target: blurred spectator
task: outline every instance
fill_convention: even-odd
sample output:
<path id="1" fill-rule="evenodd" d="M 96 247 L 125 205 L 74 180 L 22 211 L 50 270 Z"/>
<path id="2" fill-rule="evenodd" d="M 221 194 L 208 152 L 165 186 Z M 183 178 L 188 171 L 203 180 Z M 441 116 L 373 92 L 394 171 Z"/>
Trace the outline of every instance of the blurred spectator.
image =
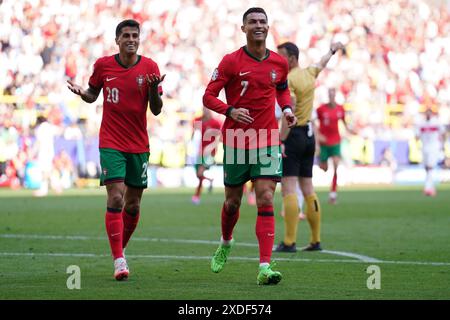
<path id="1" fill-rule="evenodd" d="M 72 187 L 75 179 L 74 168 L 72 161 L 68 154 L 64 151 L 62 151 L 54 158 L 53 165 L 53 169 L 51 179 L 52 188 L 60 193 L 64 189 L 68 189 Z"/>
<path id="2" fill-rule="evenodd" d="M 16 189 L 20 188 L 20 181 L 17 177 L 16 171 L 12 163 L 9 163 L 5 165 L 4 174 L 3 172 L 0 176 L 0 187 L 8 187 L 12 189 Z"/>
<path id="3" fill-rule="evenodd" d="M 394 156 L 390 147 L 387 147 L 383 150 L 381 159 L 379 165 L 382 166 L 390 168 L 393 174 L 396 171 L 397 167 L 397 162 Z"/>

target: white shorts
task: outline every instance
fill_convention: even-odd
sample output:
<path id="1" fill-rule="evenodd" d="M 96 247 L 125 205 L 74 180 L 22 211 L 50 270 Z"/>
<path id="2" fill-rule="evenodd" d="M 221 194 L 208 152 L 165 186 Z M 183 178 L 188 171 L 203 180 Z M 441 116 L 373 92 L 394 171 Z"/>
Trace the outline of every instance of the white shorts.
<path id="1" fill-rule="evenodd" d="M 423 158 L 422 162 L 425 167 L 429 167 L 433 168 L 437 166 L 439 158 L 439 152 L 434 151 L 428 151 L 424 150 L 423 153 Z"/>
<path id="2" fill-rule="evenodd" d="M 38 157 L 37 161 L 39 169 L 44 173 L 49 173 L 52 171 L 53 167 L 53 157 L 44 157 L 40 156 L 42 157 Z"/>

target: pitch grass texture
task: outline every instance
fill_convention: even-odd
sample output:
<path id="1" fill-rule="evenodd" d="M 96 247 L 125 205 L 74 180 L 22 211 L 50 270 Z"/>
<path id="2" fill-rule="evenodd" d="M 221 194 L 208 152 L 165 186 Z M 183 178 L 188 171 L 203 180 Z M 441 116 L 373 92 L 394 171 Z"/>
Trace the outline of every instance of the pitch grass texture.
<path id="1" fill-rule="evenodd" d="M 220 212 L 224 197 L 222 189 L 203 195 L 201 204 L 197 206 L 190 203 L 192 190 L 183 189 L 169 190 L 154 189 L 145 191 L 142 203 L 141 220 L 126 252 L 131 272 L 128 282 L 116 282 L 113 277 L 113 266 L 104 226 L 105 190 L 70 190 L 61 195 L 53 195 L 43 198 L 33 198 L 30 191 L 0 191 L 0 299 L 159 299 L 163 300 L 218 299 L 247 300 L 276 299 L 285 300 L 324 299 L 450 299 L 450 186 L 441 184 L 436 198 L 423 197 L 420 187 L 344 188 L 339 191 L 338 205 L 327 205 L 327 193 L 324 189 L 318 193 L 322 204 L 322 243 L 325 250 L 357 254 L 376 259 L 380 262 L 365 262 L 356 258 L 320 252 L 274 253 L 273 258 L 277 263 L 276 270 L 282 271 L 283 279 L 277 286 L 257 286 L 258 251 L 255 233 L 256 208 L 248 205 L 243 198 L 240 219 L 235 230 L 236 244 L 223 271 L 217 275 L 210 271 L 210 258 L 215 251 L 220 234 Z M 81 290 L 69 290 L 65 284 L 69 275 L 66 271 L 69 265 L 78 265 L 81 271 Z M 379 265 L 381 273 L 381 289 L 368 290 L 366 281 L 370 275 L 366 271 L 370 265 Z M 281 207 L 279 187 L 276 194 L 276 244 L 283 238 L 283 221 L 278 212 Z M 306 221 L 301 221 L 299 227 L 298 246 L 307 245 L 309 237 L 309 229 Z"/>

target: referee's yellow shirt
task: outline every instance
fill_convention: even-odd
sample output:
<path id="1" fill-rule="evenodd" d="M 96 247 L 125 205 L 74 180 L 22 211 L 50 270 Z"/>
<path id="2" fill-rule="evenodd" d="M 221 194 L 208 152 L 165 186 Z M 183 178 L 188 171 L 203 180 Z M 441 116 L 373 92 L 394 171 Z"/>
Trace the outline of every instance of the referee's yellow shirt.
<path id="1" fill-rule="evenodd" d="M 297 67 L 291 70 L 288 75 L 288 83 L 291 95 L 295 100 L 295 114 L 297 118 L 297 126 L 305 126 L 311 119 L 314 98 L 315 82 L 316 79 L 321 70 L 319 67 L 311 66 L 305 69 L 301 69 Z"/>

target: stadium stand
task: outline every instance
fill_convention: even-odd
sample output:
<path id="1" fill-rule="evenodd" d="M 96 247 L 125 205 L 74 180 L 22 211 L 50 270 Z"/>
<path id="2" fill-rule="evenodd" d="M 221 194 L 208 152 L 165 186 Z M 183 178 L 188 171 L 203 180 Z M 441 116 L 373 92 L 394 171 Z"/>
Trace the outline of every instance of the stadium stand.
<path id="1" fill-rule="evenodd" d="M 65 84 L 67 78 L 86 85 L 95 57 L 117 52 L 112 28 L 123 18 L 133 18 L 141 22 L 141 52 L 153 58 L 167 76 L 163 84 L 165 104 L 162 117 L 148 117 L 152 152 L 151 162 L 154 167 L 179 168 L 189 165 L 189 141 L 192 129 L 191 120 L 201 112 L 201 97 L 212 72 L 223 55 L 239 46 L 244 36 L 238 27 L 247 4 L 239 1 L 183 0 L 160 1 L 154 0 L 135 1 L 95 0 L 20 1 L 2 0 L 0 11 L 0 185 L 9 187 L 32 186 L 32 177 L 34 126 L 39 115 L 43 115 L 63 133 L 55 139 L 55 174 L 65 185 L 90 185 L 84 179 L 95 179 L 98 175 L 97 135 L 101 117 L 101 99 L 94 105 L 88 105 L 70 94 Z M 338 90 L 337 98 L 348 111 L 348 121 L 361 135 L 346 138 L 344 161 L 360 166 L 380 166 L 388 148 L 398 168 L 420 163 L 420 147 L 414 137 L 414 123 L 418 115 L 428 107 L 438 111 L 441 123 L 450 124 L 450 6 L 447 1 L 402 0 L 314 1 L 259 1 L 268 13 L 271 30 L 267 43 L 272 50 L 285 39 L 297 43 L 301 51 L 300 63 L 303 67 L 317 61 L 332 41 L 340 41 L 346 45 L 346 52 L 339 57 L 340 61 L 322 73 L 317 82 L 316 106 L 325 101 L 327 86 L 335 86 Z M 442 158 L 443 167 L 450 165 L 450 142 L 446 141 L 446 159 Z M 72 168 L 73 174 L 67 177 L 67 168 Z"/>

